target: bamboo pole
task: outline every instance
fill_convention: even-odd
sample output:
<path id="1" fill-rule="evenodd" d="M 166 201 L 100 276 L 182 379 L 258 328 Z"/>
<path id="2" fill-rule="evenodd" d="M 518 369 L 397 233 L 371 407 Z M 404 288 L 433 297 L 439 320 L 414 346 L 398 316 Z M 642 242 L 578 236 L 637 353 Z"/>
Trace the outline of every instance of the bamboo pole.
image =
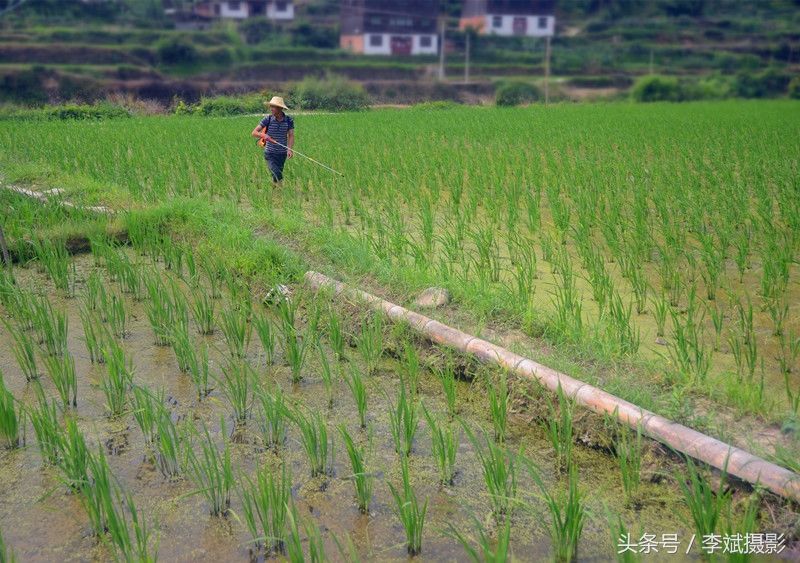
<path id="1" fill-rule="evenodd" d="M 800 476 L 786 469 L 743 450 L 641 408 L 625 400 L 498 346 L 360 290 L 353 288 L 320 273 L 310 271 L 305 274 L 306 283 L 314 290 L 329 288 L 337 295 L 363 300 L 374 310 L 381 311 L 394 321 L 404 321 L 434 343 L 451 347 L 475 356 L 483 362 L 497 364 L 523 378 L 536 380 L 552 391 L 562 388 L 564 393 L 581 405 L 598 414 L 606 414 L 635 429 L 641 426 L 644 434 L 676 451 L 696 459 L 754 485 L 758 484 L 785 498 L 800 502 Z"/>

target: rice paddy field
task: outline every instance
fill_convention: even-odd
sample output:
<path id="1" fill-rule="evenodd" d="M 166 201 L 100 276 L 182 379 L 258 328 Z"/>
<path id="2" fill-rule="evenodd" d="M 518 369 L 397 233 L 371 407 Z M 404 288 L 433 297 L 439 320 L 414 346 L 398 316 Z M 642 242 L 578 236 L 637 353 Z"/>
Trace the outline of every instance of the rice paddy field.
<path id="1" fill-rule="evenodd" d="M 800 473 L 800 103 L 778 101 L 640 105 L 614 104 L 372 111 L 353 114 L 297 114 L 297 149 L 343 172 L 341 178 L 297 156 L 288 162 L 284 184 L 274 188 L 250 132 L 260 118 L 147 117 L 90 122 L 0 121 L 0 220 L 14 264 L 0 273 L 0 560 L 403 560 L 633 560 L 670 557 L 666 542 L 648 553 L 641 540 L 676 536 L 678 558 L 800 558 L 800 514 L 796 503 L 698 464 L 612 419 L 585 411 L 570 398 L 423 339 L 406 324 L 393 324 L 360 302 L 310 290 L 302 281 L 305 270 L 316 270 L 413 309 L 416 295 L 430 286 L 447 288 L 453 301 L 426 314 L 582 380 L 652 411 Z M 778 534 L 782 553 L 712 554 L 702 537 Z M 43 201 L 8 189 L 13 186 L 44 194 Z M 641 548 L 619 553 L 621 535 Z"/>

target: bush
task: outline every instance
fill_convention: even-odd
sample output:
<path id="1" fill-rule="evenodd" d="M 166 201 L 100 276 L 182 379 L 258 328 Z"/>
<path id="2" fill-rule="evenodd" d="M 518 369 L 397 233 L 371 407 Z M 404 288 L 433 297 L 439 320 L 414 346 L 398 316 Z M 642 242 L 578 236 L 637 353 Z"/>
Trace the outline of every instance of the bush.
<path id="1" fill-rule="evenodd" d="M 0 118 L 7 119 L 52 120 L 94 120 L 130 117 L 131 113 L 123 107 L 107 102 L 102 102 L 92 105 L 67 104 L 55 106 L 47 106 L 37 109 L 22 109 L 10 108 L 3 112 Z"/>
<path id="2" fill-rule="evenodd" d="M 542 96 L 540 90 L 535 86 L 526 82 L 516 81 L 501 82 L 496 91 L 496 104 L 499 106 L 514 106 L 527 103 L 532 103 L 540 100 Z"/>
<path id="3" fill-rule="evenodd" d="M 795 76 L 790 82 L 788 88 L 788 94 L 790 98 L 795 99 L 800 99 L 800 76 Z"/>
<path id="4" fill-rule="evenodd" d="M 637 80 L 632 89 L 631 94 L 634 100 L 638 102 L 679 101 L 681 98 L 681 88 L 677 78 L 653 75 L 641 77 Z"/>
<path id="5" fill-rule="evenodd" d="M 780 70 L 773 68 L 769 68 L 759 73 L 752 73 L 742 72 L 737 75 L 735 90 L 737 96 L 745 98 L 754 98 L 773 97 L 782 95 L 786 92 L 791 78 L 789 74 Z"/>
<path id="6" fill-rule="evenodd" d="M 265 112 L 264 98 L 260 93 L 241 97 L 226 96 L 222 96 L 210 98 L 202 98 L 200 102 L 193 108 L 192 113 L 204 116 L 230 116 Z M 185 106 L 180 109 L 184 113 L 188 113 Z"/>
<path id="7" fill-rule="evenodd" d="M 348 111 L 355 111 L 367 108 L 370 102 L 369 96 L 361 85 L 350 81 L 340 76 L 330 74 L 323 78 L 307 77 L 300 82 L 295 84 L 290 90 L 290 94 L 293 104 L 302 109 L 309 110 Z"/>
<path id="8" fill-rule="evenodd" d="M 157 51 L 160 62 L 169 65 L 192 64 L 198 60 L 198 52 L 196 47 L 186 39 L 181 37 L 174 37 L 160 41 L 157 46 Z"/>

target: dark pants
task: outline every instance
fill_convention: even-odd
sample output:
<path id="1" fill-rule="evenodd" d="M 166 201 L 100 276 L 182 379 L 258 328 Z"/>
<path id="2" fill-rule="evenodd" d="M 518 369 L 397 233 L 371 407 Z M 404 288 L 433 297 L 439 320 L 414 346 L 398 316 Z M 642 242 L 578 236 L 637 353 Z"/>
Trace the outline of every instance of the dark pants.
<path id="1" fill-rule="evenodd" d="M 283 169 L 287 157 L 287 153 L 269 153 L 265 152 L 265 159 L 273 178 L 273 182 L 276 183 L 283 179 Z"/>

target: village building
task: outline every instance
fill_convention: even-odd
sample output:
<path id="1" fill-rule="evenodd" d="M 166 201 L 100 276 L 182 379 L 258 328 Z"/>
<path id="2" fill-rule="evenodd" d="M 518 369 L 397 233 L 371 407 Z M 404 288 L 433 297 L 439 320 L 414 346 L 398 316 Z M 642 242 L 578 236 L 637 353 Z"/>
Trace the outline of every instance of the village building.
<path id="1" fill-rule="evenodd" d="M 465 0 L 459 27 L 463 29 L 472 28 L 485 35 L 546 37 L 553 37 L 555 30 L 555 0 Z"/>
<path id="2" fill-rule="evenodd" d="M 439 13 L 439 1 L 433 0 L 341 0 L 341 27 L 340 44 L 342 48 L 355 53 L 370 55 L 434 55 L 438 53 L 439 43 L 437 24 Z"/>

